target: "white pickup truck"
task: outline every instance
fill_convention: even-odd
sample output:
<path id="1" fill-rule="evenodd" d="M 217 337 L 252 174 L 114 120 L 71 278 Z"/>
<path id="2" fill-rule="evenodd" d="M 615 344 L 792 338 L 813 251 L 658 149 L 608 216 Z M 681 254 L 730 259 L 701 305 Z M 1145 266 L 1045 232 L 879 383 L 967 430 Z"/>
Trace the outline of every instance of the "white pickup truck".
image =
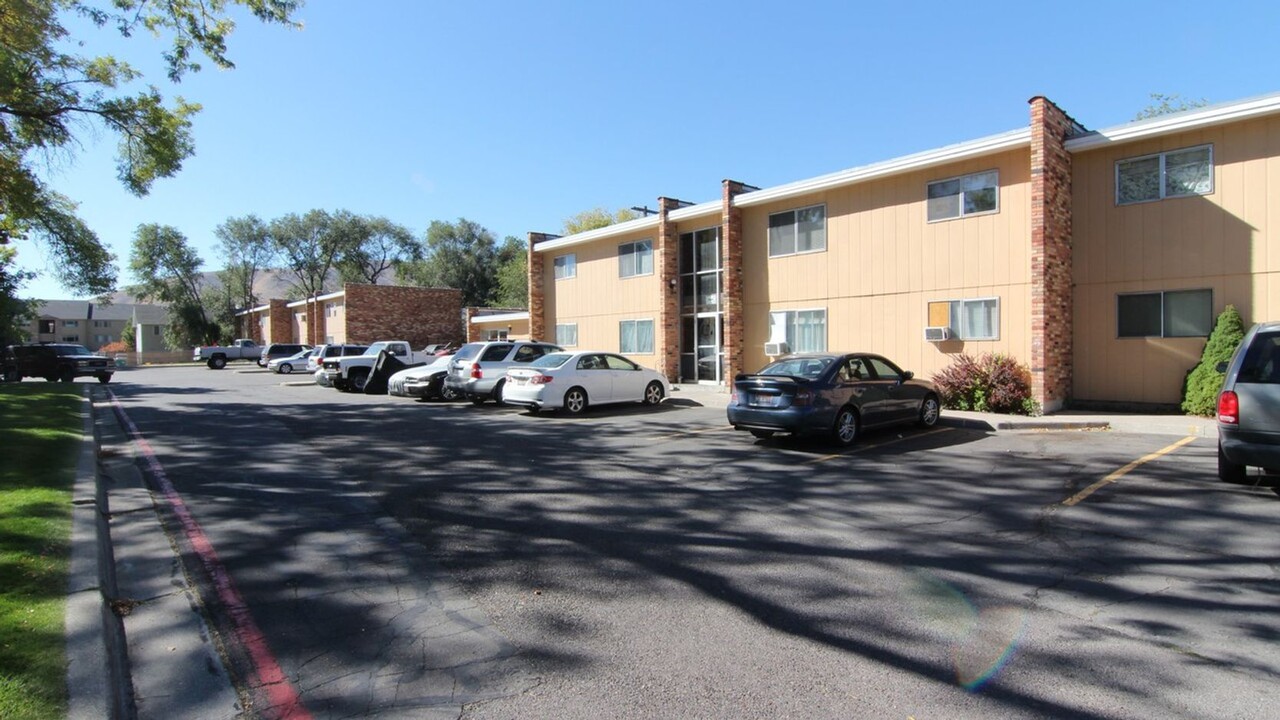
<path id="1" fill-rule="evenodd" d="M 231 346 L 200 346 L 193 349 L 193 361 L 204 361 L 210 369 L 223 369 L 229 360 L 259 360 L 263 348 L 250 339 L 236 339 Z"/>
<path id="2" fill-rule="evenodd" d="M 369 345 L 364 355 L 355 356 L 335 357 L 323 360 L 323 369 L 331 385 L 342 392 L 362 392 L 381 352 L 385 350 L 407 366 L 423 364 L 434 359 L 434 354 L 426 349 L 414 352 L 407 341 L 380 341 Z"/>

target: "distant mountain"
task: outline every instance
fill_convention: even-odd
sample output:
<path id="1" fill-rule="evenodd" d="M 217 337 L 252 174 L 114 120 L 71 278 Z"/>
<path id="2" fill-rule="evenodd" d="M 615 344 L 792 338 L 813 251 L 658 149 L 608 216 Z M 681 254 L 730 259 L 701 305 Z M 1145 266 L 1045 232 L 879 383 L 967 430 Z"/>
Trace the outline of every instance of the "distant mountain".
<path id="1" fill-rule="evenodd" d="M 291 277 L 286 270 L 279 269 L 259 270 L 255 277 L 254 289 L 259 302 L 264 303 L 275 298 L 293 298 L 297 293 L 291 281 Z M 120 290 L 107 297 L 112 304 L 133 304 L 142 302 L 124 290 Z M 216 272 L 203 272 L 201 276 L 201 287 L 221 287 L 221 282 Z M 342 289 L 342 283 L 336 270 L 332 270 L 325 285 L 333 291 Z M 379 278 L 378 285 L 394 285 L 398 282 L 393 269 L 389 270 Z"/>

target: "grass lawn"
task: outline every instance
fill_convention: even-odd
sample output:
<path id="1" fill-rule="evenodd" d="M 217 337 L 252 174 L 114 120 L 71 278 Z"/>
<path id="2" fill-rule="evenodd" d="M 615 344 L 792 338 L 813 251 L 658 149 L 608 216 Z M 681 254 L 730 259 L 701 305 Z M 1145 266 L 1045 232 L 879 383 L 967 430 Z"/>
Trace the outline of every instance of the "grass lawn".
<path id="1" fill-rule="evenodd" d="M 82 430 L 80 384 L 25 382 L 0 384 L 0 717 L 8 720 L 62 718 L 66 711 L 64 617 L 70 544 L 71 492 Z"/>

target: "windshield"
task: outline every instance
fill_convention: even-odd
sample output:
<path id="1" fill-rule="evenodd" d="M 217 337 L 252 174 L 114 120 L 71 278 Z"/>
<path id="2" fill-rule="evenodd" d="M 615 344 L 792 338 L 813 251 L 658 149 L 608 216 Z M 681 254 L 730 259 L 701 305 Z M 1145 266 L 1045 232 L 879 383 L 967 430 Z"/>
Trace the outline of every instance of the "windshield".
<path id="1" fill-rule="evenodd" d="M 94 355 L 91 351 L 84 347 L 79 345 L 67 345 L 63 346 L 54 346 L 55 352 L 59 355 L 64 356 L 87 355 Z"/>
<path id="2" fill-rule="evenodd" d="M 532 362 L 527 366 L 538 368 L 557 368 L 563 365 L 571 356 L 569 353 L 552 353 L 543 356 Z"/>
<path id="3" fill-rule="evenodd" d="M 817 378 L 833 362 L 833 358 L 827 357 L 799 357 L 784 359 L 771 363 L 759 371 L 759 375 L 787 376 L 802 378 Z"/>

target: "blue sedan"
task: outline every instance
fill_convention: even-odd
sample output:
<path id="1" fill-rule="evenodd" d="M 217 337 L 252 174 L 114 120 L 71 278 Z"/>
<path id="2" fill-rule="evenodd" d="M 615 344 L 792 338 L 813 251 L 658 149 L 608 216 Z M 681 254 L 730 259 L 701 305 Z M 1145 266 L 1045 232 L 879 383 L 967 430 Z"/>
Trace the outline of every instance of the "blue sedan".
<path id="1" fill-rule="evenodd" d="M 931 382 L 915 379 L 912 372 L 902 370 L 882 356 L 866 353 L 812 353 L 787 356 L 772 362 L 756 373 L 739 375 L 734 379 L 733 394 L 727 409 L 728 422 L 737 430 L 748 431 L 761 439 L 779 433 L 826 435 L 842 446 L 852 445 L 864 429 L 900 424 L 915 423 L 927 428 L 935 425 L 940 417 L 940 394 Z"/>

